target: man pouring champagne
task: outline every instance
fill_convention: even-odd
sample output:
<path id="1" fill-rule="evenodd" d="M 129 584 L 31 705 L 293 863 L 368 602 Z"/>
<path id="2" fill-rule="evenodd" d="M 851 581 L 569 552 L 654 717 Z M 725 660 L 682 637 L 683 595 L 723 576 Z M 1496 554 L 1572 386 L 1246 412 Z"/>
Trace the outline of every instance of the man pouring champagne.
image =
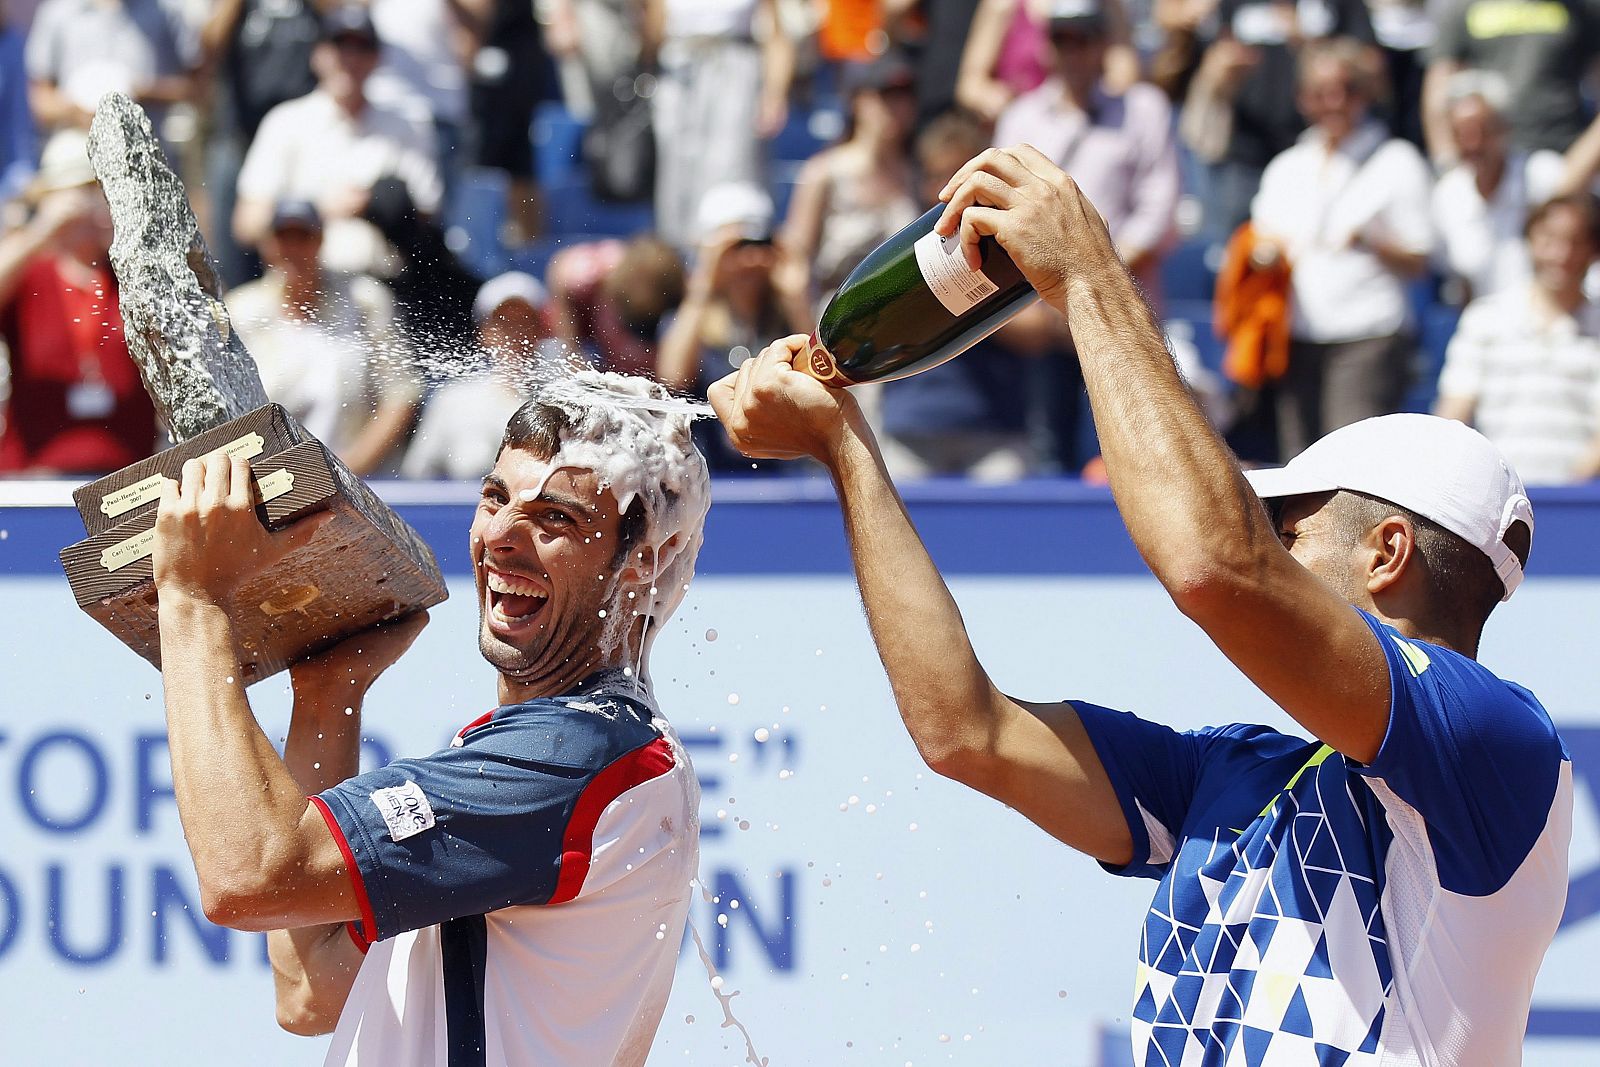
<path id="1" fill-rule="evenodd" d="M 1002 801 L 1114 873 L 1161 880 L 1142 938 L 1132 1019 L 1135 1061 L 1174 1064 L 1518 1064 L 1533 982 L 1565 903 L 1572 797 L 1571 759 L 1534 695 L 1475 662 L 1488 613 L 1519 586 L 1532 542 L 1533 514 L 1519 478 L 1490 442 L 1460 423 L 1419 415 L 1386 415 L 1335 431 L 1283 469 L 1245 474 L 1182 383 L 1159 327 L 1095 210 L 1068 175 L 1030 145 L 982 153 L 950 179 L 936 229 L 977 269 L 980 239 L 992 238 L 1073 333 L 1113 494 L 1134 542 L 1179 609 L 1310 738 L 1245 724 L 1180 733 L 1157 722 L 1077 701 L 1037 705 L 998 691 L 974 654 L 956 604 L 918 538 L 854 398 L 796 369 L 810 343 L 802 334 L 781 339 L 711 388 L 710 399 L 734 443 L 749 456 L 818 459 L 834 479 L 871 628 L 907 729 L 930 767 Z"/>

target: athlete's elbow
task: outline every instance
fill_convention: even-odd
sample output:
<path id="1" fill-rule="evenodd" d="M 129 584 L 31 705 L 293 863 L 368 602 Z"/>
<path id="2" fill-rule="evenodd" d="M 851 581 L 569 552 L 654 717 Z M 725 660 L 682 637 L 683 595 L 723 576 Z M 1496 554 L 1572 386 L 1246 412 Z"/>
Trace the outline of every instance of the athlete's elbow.
<path id="1" fill-rule="evenodd" d="M 975 785 L 989 752 L 973 730 L 947 724 L 935 728 L 912 729 L 911 734 L 919 755 L 927 767 L 941 776 L 969 785 Z"/>
<path id="2" fill-rule="evenodd" d="M 973 758 L 968 747 L 949 737 L 913 737 L 918 753 L 926 766 L 941 776 L 960 781 Z"/>
<path id="3" fill-rule="evenodd" d="M 1212 559 L 1191 561 L 1169 569 L 1159 576 L 1175 605 L 1184 615 L 1204 628 L 1210 620 L 1236 612 L 1242 598 L 1260 585 L 1264 569 L 1257 560 L 1241 559 L 1236 561 Z"/>
<path id="4" fill-rule="evenodd" d="M 202 910 L 207 920 L 215 925 L 242 931 L 263 932 L 284 928 L 285 924 L 274 906 L 282 895 L 271 880 L 237 876 L 224 878 L 202 876 L 200 880 L 200 895 Z"/>
<path id="5" fill-rule="evenodd" d="M 252 894 L 238 884 L 219 880 L 202 878 L 200 885 L 200 897 L 202 910 L 206 919 L 214 925 L 241 930 L 249 929 L 247 917 L 251 914 Z"/>
<path id="6" fill-rule="evenodd" d="M 304 1037 L 313 1037 L 327 1034 L 333 1031 L 337 1022 L 338 1014 L 317 1001 L 309 991 L 299 991 L 291 995 L 280 995 L 277 1002 L 277 1022 L 280 1028 L 289 1033 Z"/>

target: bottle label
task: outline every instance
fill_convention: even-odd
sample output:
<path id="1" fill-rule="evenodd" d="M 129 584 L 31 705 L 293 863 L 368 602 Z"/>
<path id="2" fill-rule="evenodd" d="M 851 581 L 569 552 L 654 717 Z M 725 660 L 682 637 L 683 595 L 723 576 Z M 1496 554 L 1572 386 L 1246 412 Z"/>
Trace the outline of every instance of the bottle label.
<path id="1" fill-rule="evenodd" d="M 921 274 L 929 289 L 950 314 L 959 317 L 983 300 L 997 292 L 999 287 L 982 272 L 970 269 L 961 254 L 958 234 L 946 240 L 932 230 L 914 242 L 914 251 Z"/>

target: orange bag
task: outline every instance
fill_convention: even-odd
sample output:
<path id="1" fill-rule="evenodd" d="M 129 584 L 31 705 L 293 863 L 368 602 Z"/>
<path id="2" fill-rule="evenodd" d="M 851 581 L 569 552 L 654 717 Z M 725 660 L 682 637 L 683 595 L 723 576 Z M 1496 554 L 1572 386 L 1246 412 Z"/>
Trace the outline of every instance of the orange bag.
<path id="1" fill-rule="evenodd" d="M 1290 320 L 1290 265 L 1281 254 L 1271 266 L 1261 267 L 1254 262 L 1253 255 L 1258 239 L 1251 223 L 1245 222 L 1230 236 L 1214 292 L 1214 330 L 1227 343 L 1222 370 L 1231 381 L 1255 390 L 1285 374 L 1288 364 Z"/>

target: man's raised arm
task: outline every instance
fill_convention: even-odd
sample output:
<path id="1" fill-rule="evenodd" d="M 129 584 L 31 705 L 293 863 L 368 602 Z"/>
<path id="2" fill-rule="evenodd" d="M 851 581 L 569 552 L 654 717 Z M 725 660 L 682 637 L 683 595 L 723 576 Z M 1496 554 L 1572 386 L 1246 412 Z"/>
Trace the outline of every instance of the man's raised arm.
<path id="1" fill-rule="evenodd" d="M 1113 495 L 1135 545 L 1176 603 L 1260 689 L 1326 744 L 1365 763 L 1376 755 L 1387 727 L 1390 697 L 1386 661 L 1371 631 L 1349 603 L 1289 555 L 1235 459 L 1183 384 L 1153 313 L 1112 247 L 1104 222 L 1070 177 L 1030 145 L 990 150 L 962 167 L 942 192 L 948 207 L 937 228 L 946 237 L 959 232 L 969 263 L 976 263 L 979 236 L 993 235 L 1050 306 L 1065 316 L 1077 348 Z"/>
<path id="2" fill-rule="evenodd" d="M 407 650 L 428 620 L 425 612 L 353 636 L 320 655 L 290 668 L 295 702 L 282 758 L 302 793 L 311 797 L 358 774 L 363 703 L 367 692 L 377 677 Z M 347 999 L 365 951 L 341 922 L 268 932 L 268 951 L 273 972 L 278 1023 L 287 1031 L 306 1036 L 332 1032 Z"/>
<path id="3" fill-rule="evenodd" d="M 869 624 L 904 723 L 929 767 L 1011 805 L 1060 840 L 1102 861 L 1122 865 L 1132 857 L 1134 844 L 1109 778 L 1071 705 L 1026 705 L 999 693 L 975 656 L 958 608 L 913 527 L 857 405 L 847 392 L 830 389 L 789 365 L 807 339 L 798 334 L 778 342 L 712 387 L 709 395 L 733 441 L 747 454 L 778 459 L 809 455 L 827 465 L 835 483 Z"/>

